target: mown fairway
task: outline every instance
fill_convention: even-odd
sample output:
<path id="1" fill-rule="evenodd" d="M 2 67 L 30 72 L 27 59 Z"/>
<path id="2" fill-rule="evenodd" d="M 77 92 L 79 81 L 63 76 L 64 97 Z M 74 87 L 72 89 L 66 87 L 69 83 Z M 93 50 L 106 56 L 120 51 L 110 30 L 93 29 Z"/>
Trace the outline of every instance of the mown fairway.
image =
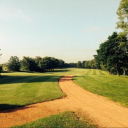
<path id="1" fill-rule="evenodd" d="M 100 70 L 86 69 L 64 69 L 62 70 L 56 70 L 55 72 L 37 73 L 27 73 L 23 72 L 17 73 L 3 73 L 0 79 L 0 110 L 8 108 L 14 108 L 12 107 L 22 106 L 34 103 L 51 100 L 63 97 L 66 95 L 61 92 L 61 91 L 58 85 L 58 81 L 61 76 L 72 74 L 75 77 L 73 78 L 74 82 L 83 88 L 97 94 L 107 97 L 112 100 L 115 101 L 119 102 L 127 107 L 128 103 L 128 78 L 127 76 L 123 76 L 119 77 L 113 75 L 109 75 L 105 72 Z"/>
<path id="2" fill-rule="evenodd" d="M 99 70 L 88 70 L 90 69 L 86 70 L 85 68 L 84 73 L 84 74 L 79 76 L 75 76 L 73 79 L 76 84 L 89 91 L 106 97 L 110 99 L 111 100 L 118 102 L 127 107 L 128 107 L 128 76 L 122 76 L 118 77 L 115 75 L 110 75 L 106 72 Z"/>
<path id="3" fill-rule="evenodd" d="M 56 77 L 56 74 L 52 75 L 53 74 L 33 73 L 4 73 L 6 74 L 2 74 L 2 76 L 0 79 L 0 109 L 4 109 L 9 108 L 26 105 L 34 103 L 43 101 L 52 100 L 58 98 L 65 96 L 64 95 L 61 91 L 58 85 L 58 80 L 60 77 L 58 74 Z"/>
<path id="4" fill-rule="evenodd" d="M 2 75 L 0 78 L 0 110 L 4 109 L 17 107 L 26 105 L 39 102 L 52 100 L 55 99 L 64 97 L 65 95 L 60 89 L 58 85 L 58 81 L 61 76 L 68 74 L 74 74 L 81 71 L 78 69 L 72 70 L 74 69 L 65 69 L 61 70 L 56 70 L 55 72 L 37 73 L 18 72 L 12 73 L 2 73 Z"/>

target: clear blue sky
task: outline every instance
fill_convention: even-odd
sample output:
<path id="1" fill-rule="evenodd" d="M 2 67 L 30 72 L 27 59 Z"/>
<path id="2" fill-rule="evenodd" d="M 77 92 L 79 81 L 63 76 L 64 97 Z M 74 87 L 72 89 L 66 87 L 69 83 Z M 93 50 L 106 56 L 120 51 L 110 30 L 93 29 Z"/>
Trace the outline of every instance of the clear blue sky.
<path id="1" fill-rule="evenodd" d="M 42 56 L 40 57 L 50 56 L 55 57 L 59 59 L 63 59 L 66 62 L 74 62 L 93 59 L 93 55 L 96 54 L 96 48 L 97 50 L 100 44 L 107 39 L 107 37 L 113 33 L 113 31 L 117 31 L 115 28 L 118 20 L 116 12 L 119 6 L 120 0 L 0 0 L 0 48 L 3 55 L 2 55 L 0 59 L 0 64 L 8 61 L 10 57 L 15 55 L 22 59 L 23 56 L 31 56 L 29 57 Z"/>

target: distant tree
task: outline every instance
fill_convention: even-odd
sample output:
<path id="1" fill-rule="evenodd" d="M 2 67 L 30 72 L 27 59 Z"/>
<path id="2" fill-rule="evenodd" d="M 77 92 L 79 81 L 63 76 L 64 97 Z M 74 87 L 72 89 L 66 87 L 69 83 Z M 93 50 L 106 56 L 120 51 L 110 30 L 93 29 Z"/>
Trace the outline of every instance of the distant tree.
<path id="1" fill-rule="evenodd" d="M 0 75 L 1 77 L 2 68 L 1 64 L 0 67 Z"/>
<path id="2" fill-rule="evenodd" d="M 27 71 L 36 71 L 36 64 L 34 59 L 29 57 L 25 57 L 25 55 L 21 61 L 21 66 L 22 70 Z"/>
<path id="3" fill-rule="evenodd" d="M 39 56 L 37 56 L 34 58 L 36 66 L 35 67 L 36 69 L 35 70 L 40 72 L 41 70 L 39 66 L 39 62 L 42 58 Z"/>
<path id="4" fill-rule="evenodd" d="M 78 61 L 77 64 L 77 68 L 82 68 L 82 64 L 81 61 Z"/>
<path id="5" fill-rule="evenodd" d="M 18 57 L 16 56 L 11 56 L 7 64 L 7 67 L 9 71 L 19 71 L 20 69 L 20 61 Z"/>
<path id="6" fill-rule="evenodd" d="M 58 69 L 59 68 L 63 68 L 64 67 L 64 63 L 65 63 L 63 60 L 59 59 Z"/>
<path id="7" fill-rule="evenodd" d="M 98 70 L 99 69 L 101 68 L 100 64 L 99 57 L 98 55 L 94 55 L 95 62 L 95 66 Z"/>

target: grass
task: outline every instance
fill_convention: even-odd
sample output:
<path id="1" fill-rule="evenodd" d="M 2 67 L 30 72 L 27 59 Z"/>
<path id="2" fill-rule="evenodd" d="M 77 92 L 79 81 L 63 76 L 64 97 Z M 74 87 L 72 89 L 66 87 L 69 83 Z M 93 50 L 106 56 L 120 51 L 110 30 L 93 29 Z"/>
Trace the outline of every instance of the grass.
<path id="1" fill-rule="evenodd" d="M 55 70 L 55 72 L 35 73 L 20 72 L 8 73 L 2 73 L 2 75 L 0 78 L 0 110 L 17 107 L 24 106 L 35 103 L 52 100 L 60 98 L 65 97 L 65 95 L 61 90 L 58 85 L 58 81 L 63 75 L 70 74 L 74 74 L 79 72 L 81 75 L 81 71 L 84 71 L 80 69 L 74 69 L 76 70 L 70 69 L 64 69 L 62 70 Z"/>
<path id="2" fill-rule="evenodd" d="M 80 115 L 77 115 L 73 112 L 69 112 L 71 111 L 63 113 L 55 115 L 54 115 L 44 118 L 38 120 L 33 122 L 29 123 L 19 126 L 11 127 L 14 128 L 96 128 L 97 126 L 93 124 L 89 123 L 89 120 L 81 117 L 80 119 Z"/>
<path id="3" fill-rule="evenodd" d="M 58 81 L 61 76 L 68 75 L 74 75 L 73 81 L 78 85 L 87 90 L 93 93 L 104 96 L 110 99 L 111 100 L 118 102 L 127 107 L 128 107 L 128 76 L 122 76 L 118 77 L 114 75 L 109 75 L 107 72 L 99 70 L 87 69 L 64 69 L 62 70 L 56 70 L 55 72 L 35 73 L 20 72 L 10 73 L 2 73 L 2 75 L 0 78 L 0 110 L 5 109 L 17 107 L 44 101 L 52 100 L 63 97 L 65 96 L 58 86 Z M 67 112 L 61 114 L 55 115 L 45 118 L 20 126 L 16 126 L 15 128 L 41 127 L 45 127 L 49 128 L 54 127 L 66 128 L 71 127 L 75 128 L 79 127 L 94 128 L 97 126 L 91 125 L 86 121 L 80 120 L 76 114 L 72 112 Z"/>
<path id="4" fill-rule="evenodd" d="M 67 69 L 55 70 L 55 72 L 37 73 L 18 72 L 12 73 L 3 73 L 1 77 L 0 78 L 0 110 L 11 108 L 28 105 L 31 104 L 39 102 L 53 100 L 59 98 L 66 96 L 65 95 L 60 89 L 58 85 L 58 81 L 60 77 L 64 75 L 68 75 L 72 74 L 76 76 L 72 79 L 74 79 L 74 82 L 83 88 L 89 91 L 106 97 L 112 100 L 120 103 L 123 105 L 128 107 L 128 76 L 124 76 L 118 77 L 114 75 L 108 75 L 108 73 L 104 71 L 99 70 L 87 69 L 77 69 L 73 68 L 75 69 Z"/>
<path id="5" fill-rule="evenodd" d="M 122 76 L 118 77 L 115 75 L 109 75 L 105 72 L 100 70 L 93 70 L 93 72 L 91 75 L 90 72 L 92 71 L 88 70 L 86 74 L 79 76 L 74 77 L 74 82 L 78 85 L 85 89 L 86 90 L 87 90 L 93 93 L 104 96 L 111 100 L 115 101 L 127 107 L 128 107 L 128 76 Z"/>
<path id="6" fill-rule="evenodd" d="M 22 106 L 34 103 L 51 100 L 63 97 L 66 94 L 63 94 L 58 85 L 58 81 L 60 77 L 60 75 L 45 74 L 37 73 L 8 73 L 6 74 L 2 74 L 2 76 L 0 79 L 0 107 L 1 111 L 3 109 L 11 108 L 19 106 Z"/>

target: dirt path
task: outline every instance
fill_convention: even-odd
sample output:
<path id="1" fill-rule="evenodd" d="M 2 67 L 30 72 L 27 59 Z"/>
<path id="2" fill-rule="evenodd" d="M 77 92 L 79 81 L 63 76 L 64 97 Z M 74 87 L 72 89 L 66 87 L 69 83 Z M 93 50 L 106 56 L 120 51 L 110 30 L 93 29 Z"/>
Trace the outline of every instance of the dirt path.
<path id="1" fill-rule="evenodd" d="M 71 80 L 73 76 L 66 76 L 62 78 L 61 78 L 59 82 L 59 85 L 63 92 L 66 93 L 67 97 L 66 98 L 52 101 L 39 103 L 31 105 L 17 109 L 12 109 L 4 111 L 0 111 L 0 127 L 9 127 L 11 126 L 23 124 L 32 121 L 36 120 L 40 118 L 46 117 L 50 115 L 59 113 L 65 111 L 69 110 L 74 111 L 80 111 L 84 114 L 89 116 L 89 118 L 93 119 L 93 121 L 102 127 L 128 127 L 128 109 L 119 105 L 114 102 L 110 101 L 107 99 L 101 96 L 86 91 L 78 86 Z"/>

